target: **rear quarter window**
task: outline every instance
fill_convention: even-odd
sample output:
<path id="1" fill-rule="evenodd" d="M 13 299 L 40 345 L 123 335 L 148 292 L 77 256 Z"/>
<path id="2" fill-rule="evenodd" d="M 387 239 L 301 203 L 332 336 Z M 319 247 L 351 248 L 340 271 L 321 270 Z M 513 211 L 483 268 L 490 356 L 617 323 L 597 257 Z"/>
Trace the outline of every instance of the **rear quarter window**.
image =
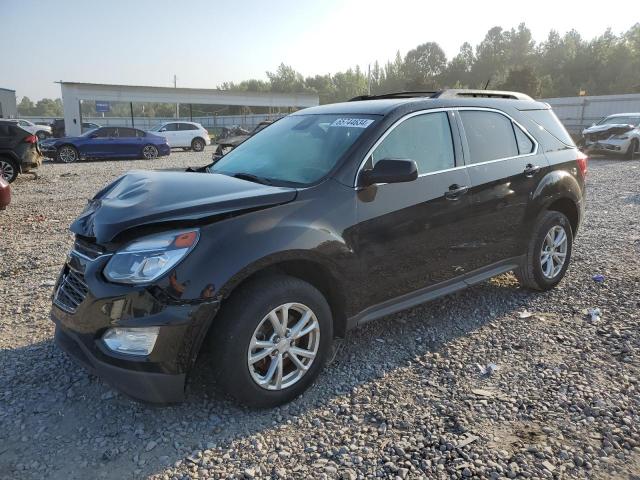
<path id="1" fill-rule="evenodd" d="M 575 147 L 575 143 L 560 121 L 551 109 L 544 110 L 534 110 L 522 112 L 540 127 L 563 144 L 570 147 Z"/>

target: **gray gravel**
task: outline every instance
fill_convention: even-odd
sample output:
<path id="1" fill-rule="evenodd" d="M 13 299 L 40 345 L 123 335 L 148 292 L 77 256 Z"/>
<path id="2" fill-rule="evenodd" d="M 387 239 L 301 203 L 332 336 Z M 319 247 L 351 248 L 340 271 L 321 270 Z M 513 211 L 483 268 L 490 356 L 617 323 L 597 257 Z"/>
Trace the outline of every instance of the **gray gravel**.
<path id="1" fill-rule="evenodd" d="M 91 162 L 72 165 L 44 164 L 38 179 L 23 175 L 13 185 L 13 204 L 0 218 L 0 479 L 171 478 L 582 478 L 637 478 L 640 473 L 640 329 L 640 162 L 597 159 L 590 162 L 587 218 L 576 243 L 572 265 L 565 280 L 551 293 L 521 291 L 512 275 L 505 275 L 456 295 L 378 321 L 350 334 L 332 362 L 309 392 L 285 407 L 260 411 L 242 409 L 211 392 L 198 374 L 189 385 L 185 404 L 165 409 L 133 403 L 78 367 L 52 345 L 53 328 L 48 316 L 52 286 L 72 240 L 67 227 L 93 193 L 127 169 L 174 168 L 205 164 L 211 149 L 202 154 L 174 152 L 170 158 L 154 161 Z M 598 307 L 601 319 L 592 320 L 586 309 Z M 596 272 L 606 276 L 603 284 L 591 280 Z"/>

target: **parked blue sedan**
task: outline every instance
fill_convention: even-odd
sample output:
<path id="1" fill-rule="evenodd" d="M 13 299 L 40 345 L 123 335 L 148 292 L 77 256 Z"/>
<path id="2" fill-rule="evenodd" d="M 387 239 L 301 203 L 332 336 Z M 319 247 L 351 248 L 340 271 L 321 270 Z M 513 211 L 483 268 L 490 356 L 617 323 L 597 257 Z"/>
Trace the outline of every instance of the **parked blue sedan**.
<path id="1" fill-rule="evenodd" d="M 78 137 L 68 137 L 49 139 L 40 143 L 40 147 L 44 156 L 66 163 L 71 163 L 81 159 L 106 158 L 135 158 L 152 159 L 170 154 L 170 148 L 165 138 L 138 129 L 125 127 L 101 127 L 87 132 Z"/>

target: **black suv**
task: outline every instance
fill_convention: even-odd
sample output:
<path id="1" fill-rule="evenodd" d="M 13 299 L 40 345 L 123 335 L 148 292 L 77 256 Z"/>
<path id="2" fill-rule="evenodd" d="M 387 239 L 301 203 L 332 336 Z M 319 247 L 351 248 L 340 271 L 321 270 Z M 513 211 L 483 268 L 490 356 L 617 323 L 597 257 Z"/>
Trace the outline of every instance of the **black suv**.
<path id="1" fill-rule="evenodd" d="M 42 157 L 38 142 L 38 137 L 18 126 L 15 121 L 7 120 L 0 120 L 0 176 L 10 183 L 14 181 L 20 173 L 27 173 L 39 167 L 42 163 Z"/>
<path id="2" fill-rule="evenodd" d="M 548 106 L 518 93 L 449 90 L 429 95 L 396 94 L 310 108 L 276 121 L 200 172 L 130 172 L 98 192 L 71 227 L 77 238 L 55 288 L 52 311 L 58 344 L 80 362 L 131 397 L 152 402 L 175 402 L 183 399 L 185 382 L 201 351 L 207 352 L 198 364 L 214 373 L 219 386 L 244 404 L 267 407 L 291 400 L 311 385 L 329 356 L 334 338 L 359 325 L 514 270 L 523 287 L 544 290 L 554 287 L 563 277 L 571 259 L 572 243 L 582 218 L 587 161 Z"/>

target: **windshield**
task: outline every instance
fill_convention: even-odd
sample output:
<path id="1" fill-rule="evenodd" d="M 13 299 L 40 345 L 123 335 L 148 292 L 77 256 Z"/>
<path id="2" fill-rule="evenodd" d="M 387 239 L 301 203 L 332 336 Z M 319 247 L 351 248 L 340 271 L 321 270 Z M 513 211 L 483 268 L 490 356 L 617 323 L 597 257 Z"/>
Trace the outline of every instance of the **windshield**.
<path id="1" fill-rule="evenodd" d="M 293 115 L 284 118 L 262 130 L 231 151 L 209 168 L 210 172 L 230 175 L 247 174 L 274 183 L 306 185 L 316 182 L 329 173 L 343 155 L 356 141 L 363 132 L 375 122 L 375 116 L 367 115 Z"/>
<path id="2" fill-rule="evenodd" d="M 614 117 L 608 117 L 601 121 L 598 125 L 621 124 L 628 124 L 636 126 L 640 125 L 640 116 L 616 116 Z"/>

